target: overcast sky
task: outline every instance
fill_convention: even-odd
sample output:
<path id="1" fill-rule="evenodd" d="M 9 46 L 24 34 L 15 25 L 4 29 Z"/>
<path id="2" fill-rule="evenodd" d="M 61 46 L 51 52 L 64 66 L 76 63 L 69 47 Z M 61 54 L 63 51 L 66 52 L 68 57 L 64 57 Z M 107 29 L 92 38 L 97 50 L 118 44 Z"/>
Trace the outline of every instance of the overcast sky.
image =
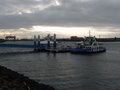
<path id="1" fill-rule="evenodd" d="M 15 34 L 19 36 L 24 35 L 25 37 L 25 33 L 29 36 L 35 34 L 41 33 L 43 34 L 49 32 L 56 33 L 60 35 L 66 36 L 75 35 L 85 35 L 89 30 L 90 29 L 92 30 L 94 35 L 95 34 L 100 35 L 104 37 L 112 37 L 116 36 L 119 37 L 120 35 L 120 0 L 0 0 L 0 29 L 1 35 L 11 34 Z"/>

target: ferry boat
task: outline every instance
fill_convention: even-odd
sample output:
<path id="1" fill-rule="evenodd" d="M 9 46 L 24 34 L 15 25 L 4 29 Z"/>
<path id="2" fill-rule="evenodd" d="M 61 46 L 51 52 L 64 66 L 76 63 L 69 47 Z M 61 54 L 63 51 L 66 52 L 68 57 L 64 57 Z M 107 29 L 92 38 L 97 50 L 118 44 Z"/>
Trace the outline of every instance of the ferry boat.
<path id="1" fill-rule="evenodd" d="M 76 47 L 71 49 L 70 52 L 73 53 L 79 53 L 83 54 L 90 53 L 96 53 L 105 52 L 106 50 L 106 48 L 102 46 L 102 45 L 97 42 L 95 37 L 89 36 L 90 37 L 85 37 L 83 41 L 79 43 L 78 42 Z"/>

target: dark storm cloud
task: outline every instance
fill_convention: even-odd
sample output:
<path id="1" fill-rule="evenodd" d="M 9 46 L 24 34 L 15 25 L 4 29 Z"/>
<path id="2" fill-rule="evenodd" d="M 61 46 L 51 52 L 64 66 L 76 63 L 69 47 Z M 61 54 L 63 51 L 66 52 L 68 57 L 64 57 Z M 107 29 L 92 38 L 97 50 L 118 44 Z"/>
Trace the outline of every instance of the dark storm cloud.
<path id="1" fill-rule="evenodd" d="M 54 26 L 70 26 L 87 27 L 91 26 L 96 27 L 119 27 L 120 21 L 120 1 L 118 0 L 59 0 L 59 1 L 60 3 L 60 5 L 55 5 L 50 3 L 54 3 L 58 0 L 36 0 L 1 0 L 0 3 L 0 28 L 5 29 L 27 28 L 37 25 Z M 28 10 L 29 12 L 29 13 L 27 12 Z M 41 7 L 36 7 L 39 6 Z M 41 9 L 42 8 L 44 9 Z"/>

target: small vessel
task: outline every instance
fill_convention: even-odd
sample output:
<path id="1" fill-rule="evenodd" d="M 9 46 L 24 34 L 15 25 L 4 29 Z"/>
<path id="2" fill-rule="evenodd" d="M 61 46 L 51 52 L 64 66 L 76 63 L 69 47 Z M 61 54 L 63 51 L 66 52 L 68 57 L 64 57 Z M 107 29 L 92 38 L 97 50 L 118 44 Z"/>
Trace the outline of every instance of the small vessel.
<path id="1" fill-rule="evenodd" d="M 105 52 L 106 50 L 106 48 L 102 46 L 102 45 L 97 42 L 95 37 L 89 36 L 90 37 L 85 37 L 83 41 L 79 43 L 78 42 L 76 47 L 71 49 L 70 52 L 73 53 L 78 53 L 82 54 L 91 53 L 96 53 Z"/>

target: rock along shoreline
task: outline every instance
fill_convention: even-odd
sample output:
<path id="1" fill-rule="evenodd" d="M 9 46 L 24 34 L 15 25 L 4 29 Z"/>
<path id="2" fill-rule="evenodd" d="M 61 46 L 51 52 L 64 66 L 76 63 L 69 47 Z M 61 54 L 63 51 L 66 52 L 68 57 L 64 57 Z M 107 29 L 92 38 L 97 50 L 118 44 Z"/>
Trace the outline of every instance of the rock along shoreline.
<path id="1" fill-rule="evenodd" d="M 39 83 L 33 80 L 32 80 L 25 76 L 16 72 L 6 68 L 7 67 L 0 66 L 0 90 L 54 90 L 56 89 L 48 85 L 43 84 L 39 84 Z"/>

